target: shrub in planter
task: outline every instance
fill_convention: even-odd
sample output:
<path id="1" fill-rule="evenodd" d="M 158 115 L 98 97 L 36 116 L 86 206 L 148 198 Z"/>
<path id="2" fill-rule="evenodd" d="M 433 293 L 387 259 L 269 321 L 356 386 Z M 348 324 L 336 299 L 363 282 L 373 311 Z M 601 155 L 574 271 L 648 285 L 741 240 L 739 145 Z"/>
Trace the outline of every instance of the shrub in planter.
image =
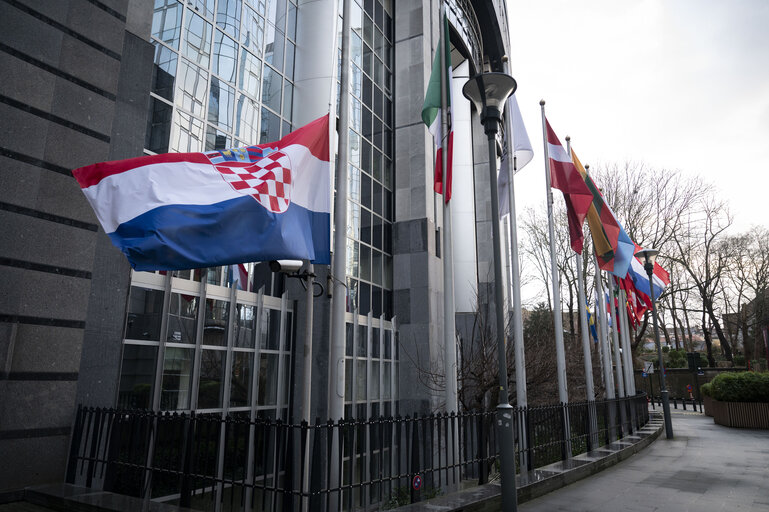
<path id="1" fill-rule="evenodd" d="M 712 383 L 708 382 L 700 386 L 700 391 L 702 395 L 708 397 L 712 397 Z"/>
<path id="2" fill-rule="evenodd" d="M 702 388 L 703 395 L 705 386 L 710 386 L 708 392 L 711 397 L 719 401 L 726 402 L 769 402 L 769 373 L 743 372 L 730 372 L 728 373 L 722 373 Z"/>

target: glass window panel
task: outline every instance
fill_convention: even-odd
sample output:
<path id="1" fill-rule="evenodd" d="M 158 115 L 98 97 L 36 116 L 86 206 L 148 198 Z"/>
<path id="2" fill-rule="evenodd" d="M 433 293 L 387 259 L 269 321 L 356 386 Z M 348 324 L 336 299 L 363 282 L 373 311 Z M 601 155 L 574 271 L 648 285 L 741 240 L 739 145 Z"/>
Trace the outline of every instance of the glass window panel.
<path id="1" fill-rule="evenodd" d="M 382 289 L 376 286 L 372 286 L 372 305 L 371 310 L 373 315 L 377 317 L 382 314 Z"/>
<path id="2" fill-rule="evenodd" d="M 217 77 L 212 77 L 209 95 L 208 117 L 208 121 L 215 124 L 228 131 L 232 129 L 233 108 L 235 95 L 234 89 L 222 82 Z"/>
<path id="3" fill-rule="evenodd" d="M 152 407 L 152 395 L 158 347 L 126 344 L 123 348 L 118 403 L 118 408 L 135 409 L 148 409 Z"/>
<path id="4" fill-rule="evenodd" d="M 197 316 L 199 297 L 176 293 L 172 293 L 170 301 L 169 311 L 167 341 L 172 342 L 194 344 L 196 340 Z"/>
<path id="5" fill-rule="evenodd" d="M 369 16 L 373 18 L 374 14 L 374 4 L 375 0 L 366 0 L 362 3 L 364 3 L 365 13 L 369 15 Z"/>
<path id="6" fill-rule="evenodd" d="M 266 6 L 263 12 L 268 21 L 281 28 L 282 31 L 285 14 L 285 6 L 286 0 L 265 0 Z"/>
<path id="7" fill-rule="evenodd" d="M 392 387 L 391 370 L 392 363 L 388 362 L 383 362 L 382 382 L 383 386 L 382 393 L 384 399 L 389 399 L 393 396 L 391 388 Z"/>
<path id="8" fill-rule="evenodd" d="M 377 180 L 382 181 L 382 153 L 377 150 L 373 150 L 373 156 L 372 173 L 373 177 Z"/>
<path id="9" fill-rule="evenodd" d="M 362 66 L 363 70 L 368 76 L 372 76 L 373 72 L 373 61 L 374 55 L 373 51 L 370 46 L 371 45 L 363 44 L 362 62 Z"/>
<path id="10" fill-rule="evenodd" d="M 241 41 L 244 46 L 259 56 L 262 56 L 265 26 L 264 18 L 247 6 L 243 23 L 243 33 Z"/>
<path id="11" fill-rule="evenodd" d="M 226 149 L 232 147 L 229 136 L 225 133 L 212 126 L 208 125 L 206 129 L 205 151 Z"/>
<path id="12" fill-rule="evenodd" d="M 256 101 L 242 94 L 239 94 L 235 112 L 235 135 L 241 139 L 247 142 L 248 146 L 258 143 L 258 117 L 259 107 Z"/>
<path id="13" fill-rule="evenodd" d="M 371 227 L 372 225 L 371 214 L 367 209 L 362 209 L 360 215 L 360 241 L 369 244 L 371 243 Z"/>
<path id="14" fill-rule="evenodd" d="M 161 385 L 161 398 L 160 409 L 165 410 L 180 410 L 189 408 L 192 369 L 194 356 L 194 348 L 166 347 L 164 355 L 163 370 Z"/>
<path id="15" fill-rule="evenodd" d="M 269 66 L 264 66 L 264 75 L 262 94 L 261 96 L 263 105 L 267 106 L 275 112 L 280 112 L 281 100 L 282 78 L 278 72 L 277 72 Z"/>
<path id="16" fill-rule="evenodd" d="M 350 58 L 352 62 L 358 66 L 362 66 L 362 42 L 360 36 L 353 31 L 350 36 Z"/>
<path id="17" fill-rule="evenodd" d="M 345 363 L 345 401 L 352 401 L 352 381 L 353 377 L 352 366 L 353 360 L 350 358 L 346 358 Z"/>
<path id="18" fill-rule="evenodd" d="M 280 139 L 280 118 L 275 114 L 265 108 L 261 108 L 261 115 L 260 144 L 276 141 Z"/>
<path id="19" fill-rule="evenodd" d="M 350 102 L 351 107 L 350 111 L 351 117 L 351 127 L 359 131 L 361 130 L 361 117 L 362 107 L 360 101 L 355 98 L 355 97 L 350 96 L 351 104 Z"/>
<path id="20" fill-rule="evenodd" d="M 273 310 L 265 308 L 263 312 L 261 333 L 260 340 L 260 347 L 269 350 L 278 350 L 280 345 L 280 326 L 281 312 L 278 310 Z"/>
<path id="21" fill-rule="evenodd" d="M 374 118 L 374 137 L 373 141 L 376 148 L 383 149 L 383 126 L 382 122 L 378 118 Z"/>
<path id="22" fill-rule="evenodd" d="M 287 78 L 291 80 L 295 79 L 294 78 L 295 62 L 295 46 L 293 43 L 286 41 L 285 60 L 285 68 L 284 73 Z"/>
<path id="23" fill-rule="evenodd" d="M 350 26 L 352 30 L 359 34 L 363 33 L 362 32 L 362 21 L 361 19 L 363 12 L 358 2 L 354 0 L 351 4 L 351 11 Z M 341 13 L 342 6 L 340 4 L 339 12 Z"/>
<path id="24" fill-rule="evenodd" d="M 376 400 L 380 398 L 380 390 L 379 381 L 380 377 L 379 372 L 379 368 L 380 364 L 379 361 L 371 361 L 371 368 L 370 381 L 371 389 L 370 398 Z"/>
<path id="25" fill-rule="evenodd" d="M 217 30 L 215 36 L 214 50 L 213 71 L 224 80 L 230 82 L 234 82 L 236 74 L 237 46 L 234 40 L 228 37 L 221 32 Z"/>
<path id="26" fill-rule="evenodd" d="M 352 201 L 348 200 L 347 222 L 346 231 L 346 235 L 351 238 L 358 238 L 360 231 L 360 219 L 361 213 L 360 206 Z M 351 168 L 352 171 L 355 168 Z"/>
<path id="27" fill-rule="evenodd" d="M 281 124 L 282 126 L 282 135 L 280 136 L 285 136 L 290 133 L 292 132 L 291 124 L 283 120 Z"/>
<path id="28" fill-rule="evenodd" d="M 284 345 L 282 349 L 287 351 L 292 349 L 293 322 L 293 313 L 287 310 L 286 317 L 285 338 Z"/>
<path id="29" fill-rule="evenodd" d="M 372 328 L 371 353 L 371 358 L 380 358 L 380 329 L 376 327 Z"/>
<path id="30" fill-rule="evenodd" d="M 382 206 L 382 202 L 383 188 L 378 182 L 374 181 L 372 182 L 373 192 L 373 200 L 372 207 L 373 211 L 381 215 L 383 211 Z"/>
<path id="31" fill-rule="evenodd" d="M 362 110 L 362 114 L 361 128 L 363 136 L 370 140 L 372 139 L 372 114 L 370 109 L 364 107 Z"/>
<path id="32" fill-rule="evenodd" d="M 278 368 L 279 357 L 278 354 L 270 354 L 262 353 L 260 356 L 260 362 L 258 392 L 258 405 L 262 406 L 267 405 L 277 405 Z"/>
<path id="33" fill-rule="evenodd" d="M 392 257 L 385 255 L 383 262 L 383 284 L 386 289 L 392 289 Z"/>
<path id="34" fill-rule="evenodd" d="M 145 148 L 155 153 L 167 153 L 168 150 L 173 110 L 172 106 L 156 98 L 152 97 L 150 101 L 149 111 L 147 123 L 147 130 L 145 133 Z"/>
<path id="35" fill-rule="evenodd" d="M 372 179 L 365 173 L 361 175 L 361 204 L 367 208 L 371 209 L 372 203 Z"/>
<path id="36" fill-rule="evenodd" d="M 229 301 L 218 300 L 214 299 L 206 299 L 204 330 L 202 344 L 206 345 L 227 346 L 227 335 L 229 315 Z"/>
<path id="37" fill-rule="evenodd" d="M 389 329 L 385 329 L 384 345 L 383 350 L 385 359 L 392 359 L 392 350 L 391 346 L 392 338 L 391 332 Z"/>
<path id="38" fill-rule="evenodd" d="M 360 166 L 366 173 L 371 174 L 372 172 L 372 148 L 371 143 L 364 139 L 362 143 L 361 165 Z"/>
<path id="39" fill-rule="evenodd" d="M 283 375 L 283 379 L 281 392 L 282 402 L 280 405 L 287 406 L 289 401 L 288 398 L 289 393 L 288 393 L 290 382 L 291 369 L 290 364 L 290 356 L 286 354 L 282 356 L 283 365 L 282 369 Z"/>
<path id="40" fill-rule="evenodd" d="M 190 280 L 191 272 L 188 268 L 187 270 L 176 270 L 172 272 L 172 276 L 178 278 L 185 280 Z"/>
<path id="41" fill-rule="evenodd" d="M 197 12 L 207 17 L 212 18 L 214 10 L 214 0 L 187 0 L 187 4 L 191 7 Z"/>
<path id="42" fill-rule="evenodd" d="M 363 16 L 363 36 L 364 40 L 369 46 L 373 46 L 373 34 L 374 28 L 372 19 L 368 16 Z"/>
<path id="43" fill-rule="evenodd" d="M 384 93 L 382 91 L 378 86 L 374 86 L 373 93 L 374 99 L 374 106 L 373 110 L 378 117 L 383 118 Z"/>
<path id="44" fill-rule="evenodd" d="M 226 351 L 220 350 L 210 350 L 204 349 L 201 354 L 201 358 L 197 408 L 202 409 L 217 408 L 221 408 L 223 404 L 223 374 Z"/>
<path id="45" fill-rule="evenodd" d="M 382 307 L 383 309 L 383 313 L 387 319 L 391 319 L 393 315 L 392 302 L 392 291 L 383 290 L 383 303 Z"/>
<path id="46" fill-rule="evenodd" d="M 233 352 L 232 370 L 230 380 L 230 407 L 242 407 L 251 405 L 251 386 L 253 363 L 254 354 L 251 352 Z"/>
<path id="47" fill-rule="evenodd" d="M 364 358 L 368 356 L 368 326 L 359 323 L 358 328 L 358 335 L 356 347 L 356 356 Z"/>
<path id="48" fill-rule="evenodd" d="M 177 68 L 178 57 L 177 53 L 160 44 L 155 43 L 155 57 L 153 69 L 152 86 L 152 91 L 162 97 L 171 101 L 173 100 L 173 92 Z"/>
<path id="49" fill-rule="evenodd" d="M 367 398 L 367 362 L 364 360 L 357 360 L 356 363 L 357 368 L 356 381 L 356 400 L 361 401 L 365 401 Z"/>
<path id="50" fill-rule="evenodd" d="M 370 300 L 371 287 L 369 284 L 361 282 L 359 292 L 359 310 L 361 314 L 367 314 L 371 309 L 371 298 Z"/>
<path id="51" fill-rule="evenodd" d="M 234 333 L 233 346 L 244 348 L 254 348 L 254 337 L 256 325 L 255 307 L 250 305 L 236 304 L 236 311 L 237 319 L 234 329 Z"/>
<path id="52" fill-rule="evenodd" d="M 371 280 L 371 250 L 368 246 L 362 245 L 360 247 L 360 278 L 369 281 Z M 361 313 L 364 314 L 368 312 L 367 310 L 361 310 Z"/>
<path id="53" fill-rule="evenodd" d="M 359 284 L 357 280 L 349 277 L 348 276 L 347 281 L 346 297 L 347 297 L 346 311 L 351 312 L 356 311 L 358 306 L 358 286 Z M 355 244 L 356 252 L 358 249 L 358 243 Z"/>
<path id="54" fill-rule="evenodd" d="M 216 20 L 219 27 L 236 39 L 239 37 L 239 33 L 241 6 L 241 0 L 219 0 Z"/>
<path id="55" fill-rule="evenodd" d="M 211 50 L 212 25 L 199 16 L 195 14 L 190 13 L 186 20 L 185 33 L 185 42 L 183 54 L 191 60 L 205 68 L 209 65 Z"/>
<path id="56" fill-rule="evenodd" d="M 382 283 L 382 273 L 383 257 L 382 253 L 377 250 L 372 250 L 372 276 L 371 280 L 374 284 L 381 285 Z"/>
<path id="57" fill-rule="evenodd" d="M 199 119 L 182 112 L 178 112 L 176 123 L 176 138 L 173 142 L 174 149 L 179 152 L 200 152 L 203 146 L 203 140 L 204 122 Z"/>
<path id="58" fill-rule="evenodd" d="M 392 127 L 392 104 L 390 100 L 386 97 L 384 98 L 383 117 L 383 121 L 388 127 Z"/>
<path id="59" fill-rule="evenodd" d="M 285 37 L 281 32 L 276 30 L 272 25 L 268 23 L 265 32 L 264 57 L 265 62 L 270 64 L 279 71 L 283 71 L 283 64 Z"/>
<path id="60" fill-rule="evenodd" d="M 155 4 L 152 23 L 152 36 L 161 41 L 178 50 L 178 47 L 181 31 L 182 5 L 175 0 L 155 0 Z"/>
<path id="61" fill-rule="evenodd" d="M 387 253 L 392 253 L 392 224 L 388 221 L 383 221 L 383 251 Z M 384 198 L 389 198 L 391 193 L 386 193 Z"/>
<path id="62" fill-rule="evenodd" d="M 160 329 L 162 318 L 164 290 L 156 290 L 132 286 L 130 292 L 127 316 L 126 335 L 126 339 L 160 341 Z"/>
<path id="63" fill-rule="evenodd" d="M 210 267 L 206 269 L 206 281 L 208 284 L 221 285 L 224 278 L 224 271 L 223 267 Z"/>
<path id="64" fill-rule="evenodd" d="M 354 330 L 354 325 L 350 323 L 345 323 L 345 356 L 353 356 Z"/>
<path id="65" fill-rule="evenodd" d="M 350 165 L 356 166 L 356 167 L 360 165 L 360 155 L 361 141 L 360 136 L 356 133 L 350 129 L 349 136 L 349 161 Z"/>
<path id="66" fill-rule="evenodd" d="M 293 94 L 294 86 L 288 80 L 284 80 L 283 91 L 283 107 L 282 111 L 283 117 L 287 119 L 291 119 L 292 115 L 293 103 Z M 284 135 L 288 133 L 289 132 L 284 132 Z"/>
<path id="67" fill-rule="evenodd" d="M 386 155 L 384 158 L 384 170 L 383 174 L 384 184 L 388 189 L 392 190 L 393 186 L 392 179 L 392 162 Z"/>
<path id="68" fill-rule="evenodd" d="M 244 90 L 248 94 L 255 98 L 259 98 L 261 82 L 261 61 L 256 57 L 244 49 L 241 52 L 239 76 L 238 83 L 240 88 Z"/>
<path id="69" fill-rule="evenodd" d="M 377 27 L 374 32 L 374 48 L 376 56 L 382 59 L 384 58 L 383 53 L 385 48 L 384 37 L 382 31 Z"/>
<path id="70" fill-rule="evenodd" d="M 358 243 L 348 237 L 346 246 L 347 250 L 346 274 L 347 276 L 356 277 L 358 276 L 359 260 L 359 252 Z M 348 305 L 348 311 L 350 311 L 349 304 Z"/>
<path id="71" fill-rule="evenodd" d="M 286 29 L 286 33 L 288 37 L 292 40 L 296 40 L 296 29 L 297 7 L 293 3 L 289 2 L 288 7 Z"/>
<path id="72" fill-rule="evenodd" d="M 199 67 L 182 60 L 177 81 L 176 104 L 190 113 L 200 115 L 203 113 L 203 108 L 208 77 L 208 73 Z"/>

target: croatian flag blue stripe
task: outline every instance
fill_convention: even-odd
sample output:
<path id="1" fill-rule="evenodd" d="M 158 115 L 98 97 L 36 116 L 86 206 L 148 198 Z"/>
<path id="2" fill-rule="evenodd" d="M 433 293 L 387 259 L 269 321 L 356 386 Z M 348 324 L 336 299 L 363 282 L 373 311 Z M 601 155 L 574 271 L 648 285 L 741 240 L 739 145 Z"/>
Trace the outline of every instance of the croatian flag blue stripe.
<path id="1" fill-rule="evenodd" d="M 92 165 L 73 171 L 104 229 L 136 270 L 174 270 L 278 259 L 307 259 L 315 263 L 326 264 L 330 263 L 330 214 L 331 192 L 329 152 L 329 119 L 324 116 L 276 142 L 242 149 L 200 153 L 158 155 Z"/>

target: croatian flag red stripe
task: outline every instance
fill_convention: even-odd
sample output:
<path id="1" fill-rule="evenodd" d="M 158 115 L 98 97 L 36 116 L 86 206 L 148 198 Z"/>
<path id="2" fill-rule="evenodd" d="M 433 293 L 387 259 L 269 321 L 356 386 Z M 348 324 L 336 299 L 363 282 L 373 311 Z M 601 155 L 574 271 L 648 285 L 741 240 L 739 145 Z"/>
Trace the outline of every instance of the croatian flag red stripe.
<path id="1" fill-rule="evenodd" d="M 327 115 L 289 134 L 277 142 L 243 148 L 197 153 L 155 155 L 92 165 L 77 169 L 73 173 L 94 210 L 103 228 L 136 270 L 173 270 L 279 259 L 307 259 L 315 263 L 326 264 L 330 263 L 330 216 L 331 192 L 329 150 L 329 119 Z"/>

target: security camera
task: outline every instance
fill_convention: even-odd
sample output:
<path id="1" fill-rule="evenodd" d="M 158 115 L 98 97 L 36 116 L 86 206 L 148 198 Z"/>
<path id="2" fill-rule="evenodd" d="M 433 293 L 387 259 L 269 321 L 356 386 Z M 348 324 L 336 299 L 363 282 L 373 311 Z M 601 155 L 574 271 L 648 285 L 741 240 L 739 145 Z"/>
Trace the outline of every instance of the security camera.
<path id="1" fill-rule="evenodd" d="M 280 272 L 289 274 L 296 273 L 302 268 L 303 264 L 303 260 L 274 260 L 269 262 L 269 268 L 274 272 Z"/>

